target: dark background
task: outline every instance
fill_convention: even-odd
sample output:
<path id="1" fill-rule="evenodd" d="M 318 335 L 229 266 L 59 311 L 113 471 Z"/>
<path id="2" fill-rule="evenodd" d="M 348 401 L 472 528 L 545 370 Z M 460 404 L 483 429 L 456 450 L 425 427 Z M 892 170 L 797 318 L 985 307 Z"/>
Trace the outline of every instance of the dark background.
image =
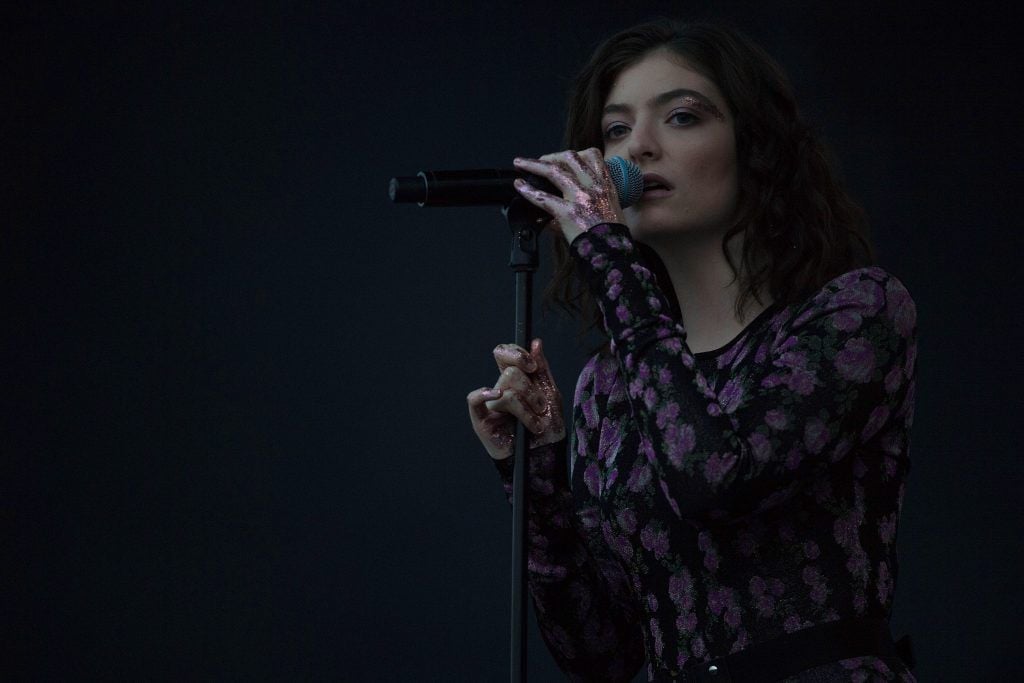
<path id="1" fill-rule="evenodd" d="M 387 202 L 386 180 L 426 168 L 507 166 L 516 154 L 537 155 L 560 149 L 564 87 L 602 37 L 654 15 L 725 19 L 763 44 L 790 73 L 800 102 L 840 157 L 846 182 L 872 218 L 880 262 L 907 283 L 919 306 L 920 353 L 913 467 L 900 530 L 901 567 L 892 627 L 915 637 L 921 681 L 1008 680 L 1018 668 L 1021 556 L 1020 344 L 1021 60 L 1011 5 L 958 4 L 955 9 L 841 3 L 641 2 L 615 7 L 547 1 L 519 3 L 129 3 L 74 11 L 27 1 L 6 6 L 2 18 L 3 358 L 2 512 L 4 677 L 37 679 L 506 680 L 510 518 L 497 475 L 469 429 L 463 396 L 496 376 L 489 350 L 512 337 L 512 289 L 506 232 L 498 211 L 421 209 Z M 574 343 L 575 324 L 551 315 L 537 322 L 564 393 L 570 396 L 586 351 Z M 535 635 L 530 669 L 536 681 L 560 678 Z"/>

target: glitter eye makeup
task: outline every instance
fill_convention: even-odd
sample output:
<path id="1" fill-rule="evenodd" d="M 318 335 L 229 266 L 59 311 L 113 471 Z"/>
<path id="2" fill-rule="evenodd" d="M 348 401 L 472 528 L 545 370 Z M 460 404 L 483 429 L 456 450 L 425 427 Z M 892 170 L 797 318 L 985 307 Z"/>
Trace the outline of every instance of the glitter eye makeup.
<path id="1" fill-rule="evenodd" d="M 682 102 L 688 106 L 692 107 L 709 115 L 720 121 L 724 121 L 725 117 L 719 109 L 709 102 L 690 96 L 682 97 Z"/>

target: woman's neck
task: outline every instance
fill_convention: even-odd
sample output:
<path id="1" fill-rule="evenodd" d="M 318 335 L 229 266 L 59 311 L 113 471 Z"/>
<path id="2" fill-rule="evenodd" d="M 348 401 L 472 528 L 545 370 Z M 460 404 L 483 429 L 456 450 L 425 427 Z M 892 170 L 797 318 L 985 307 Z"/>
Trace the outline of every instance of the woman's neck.
<path id="1" fill-rule="evenodd" d="M 694 236 L 685 241 L 675 239 L 669 244 L 650 245 L 660 257 L 668 272 L 681 310 L 684 326 L 687 331 L 687 344 L 694 353 L 717 349 L 729 342 L 755 317 L 772 303 L 770 297 L 762 295 L 762 304 L 752 299 L 748 302 L 741 318 L 736 315 L 735 306 L 740 293 L 740 285 L 722 252 L 720 235 L 709 234 L 705 236 Z M 730 254 L 737 267 L 741 267 L 742 233 L 729 242 Z"/>

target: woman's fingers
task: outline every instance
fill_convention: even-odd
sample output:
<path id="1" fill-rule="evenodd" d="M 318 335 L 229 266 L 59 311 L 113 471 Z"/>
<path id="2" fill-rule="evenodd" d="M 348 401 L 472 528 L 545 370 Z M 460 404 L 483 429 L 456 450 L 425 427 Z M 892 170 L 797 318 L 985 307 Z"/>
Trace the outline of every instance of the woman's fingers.
<path id="1" fill-rule="evenodd" d="M 517 191 L 526 199 L 531 203 L 556 218 L 560 215 L 568 212 L 572 208 L 572 203 L 560 197 L 545 192 L 531 185 L 522 179 L 515 179 L 514 184 Z"/>
<path id="2" fill-rule="evenodd" d="M 472 426 L 488 453 L 494 459 L 499 460 L 511 457 L 514 431 L 513 426 L 514 418 L 509 414 L 489 411 L 486 407 L 486 402 L 501 395 L 501 390 L 484 387 L 467 394 L 467 400 Z"/>
<path id="3" fill-rule="evenodd" d="M 519 169 L 547 179 L 565 196 L 571 196 L 580 187 L 580 183 L 575 174 L 563 161 L 558 155 L 546 155 L 537 160 L 523 157 L 518 157 L 513 160 L 514 165 Z"/>
<path id="4" fill-rule="evenodd" d="M 487 407 L 492 410 L 501 409 L 497 406 L 506 406 L 514 398 L 519 401 L 532 412 L 539 414 L 543 411 L 545 400 L 535 383 L 517 367 L 513 366 L 505 369 L 498 378 L 495 388 L 502 390 L 502 397 L 488 403 Z M 502 398 L 507 400 L 501 402 Z"/>
<path id="5" fill-rule="evenodd" d="M 491 411 L 486 406 L 486 402 L 500 398 L 503 390 L 487 387 L 483 387 L 468 393 L 467 400 L 471 421 L 475 424 L 484 420 Z"/>
<path id="6" fill-rule="evenodd" d="M 509 367 L 517 367 L 526 373 L 530 373 L 536 371 L 536 361 L 530 352 L 515 344 L 500 344 L 492 351 L 500 372 Z"/>

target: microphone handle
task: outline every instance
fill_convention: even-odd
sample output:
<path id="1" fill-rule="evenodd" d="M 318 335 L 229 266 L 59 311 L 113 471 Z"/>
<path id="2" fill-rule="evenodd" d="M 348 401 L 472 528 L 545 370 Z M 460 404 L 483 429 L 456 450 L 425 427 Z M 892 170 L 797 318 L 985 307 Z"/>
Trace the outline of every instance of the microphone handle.
<path id="1" fill-rule="evenodd" d="M 542 177 L 512 169 L 475 169 L 477 170 L 421 171 L 416 176 L 392 178 L 389 185 L 389 196 L 392 202 L 401 203 L 417 202 L 422 206 L 469 206 L 494 204 L 505 205 L 517 195 L 513 182 L 516 178 L 524 178 L 533 186 L 546 192 L 560 196 L 560 192 L 548 181 Z"/>

